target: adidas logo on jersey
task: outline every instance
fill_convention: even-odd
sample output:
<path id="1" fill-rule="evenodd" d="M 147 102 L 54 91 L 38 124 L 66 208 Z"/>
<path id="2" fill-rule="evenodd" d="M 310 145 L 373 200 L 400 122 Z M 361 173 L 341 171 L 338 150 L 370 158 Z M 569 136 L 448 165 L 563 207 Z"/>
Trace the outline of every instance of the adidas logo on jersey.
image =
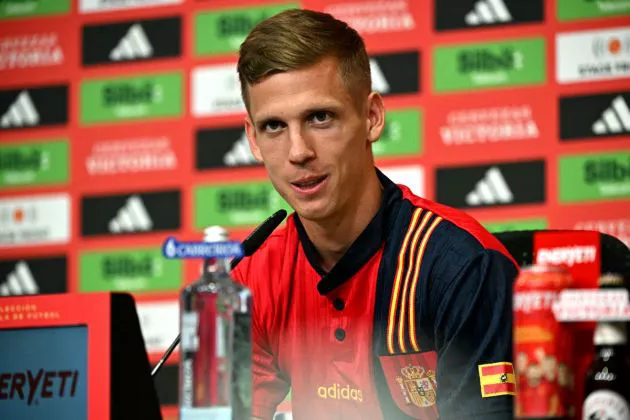
<path id="1" fill-rule="evenodd" d="M 109 229 L 111 233 L 133 232 L 140 231 L 147 231 L 151 230 L 153 223 L 140 197 L 138 196 L 131 196 L 113 219 L 109 222 Z"/>
<path id="2" fill-rule="evenodd" d="M 630 132 L 630 109 L 623 97 L 620 95 L 613 99 L 611 106 L 606 109 L 598 120 L 593 123 L 592 130 L 594 134 L 601 135 L 616 133 Z"/>
<path id="3" fill-rule="evenodd" d="M 21 295 L 30 295 L 39 293 L 39 288 L 26 262 L 21 261 L 16 264 L 15 270 L 9 273 L 5 282 L 0 284 L 0 296 Z"/>
<path id="4" fill-rule="evenodd" d="M 501 172 L 497 167 L 491 167 L 486 173 L 483 179 L 478 182 L 473 190 L 466 195 L 466 202 L 469 206 L 488 205 L 502 203 L 510 203 L 514 201 L 514 197 Z"/>
<path id="5" fill-rule="evenodd" d="M 512 16 L 510 13 L 503 0 L 479 0 L 475 5 L 474 9 L 467 14 L 465 18 L 466 24 L 470 26 L 476 26 L 486 24 L 509 22 L 513 20 Z"/>
<path id="6" fill-rule="evenodd" d="M 245 132 L 243 132 L 240 138 L 234 143 L 232 147 L 224 156 L 223 161 L 226 166 L 235 166 L 252 164 L 257 162 L 254 156 L 252 155 Z"/>
<path id="7" fill-rule="evenodd" d="M 153 52 L 153 48 L 140 24 L 134 24 L 129 29 L 125 36 L 120 41 L 116 47 L 111 51 L 109 56 L 111 60 L 116 61 L 131 60 L 141 58 L 147 58 L 152 56 Z"/>
<path id="8" fill-rule="evenodd" d="M 6 128 L 11 127 L 34 126 L 39 123 L 40 117 L 36 109 L 30 96 L 27 91 L 22 91 L 14 102 L 9 107 L 5 113 L 0 118 L 0 127 Z"/>

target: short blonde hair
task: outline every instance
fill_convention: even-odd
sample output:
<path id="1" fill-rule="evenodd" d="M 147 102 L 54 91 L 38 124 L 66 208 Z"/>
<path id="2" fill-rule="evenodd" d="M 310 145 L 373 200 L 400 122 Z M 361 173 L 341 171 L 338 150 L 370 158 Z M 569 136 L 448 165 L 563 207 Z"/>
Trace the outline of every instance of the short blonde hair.
<path id="1" fill-rule="evenodd" d="M 358 105 L 371 92 L 371 80 L 369 58 L 362 37 L 346 23 L 335 18 L 330 14 L 304 9 L 291 9 L 279 13 L 259 23 L 248 35 L 240 47 L 237 69 L 239 76 L 243 101 L 249 111 L 248 87 L 256 84 L 274 74 L 296 70 L 313 65 L 325 58 L 334 57 L 337 61 L 342 81 Z"/>

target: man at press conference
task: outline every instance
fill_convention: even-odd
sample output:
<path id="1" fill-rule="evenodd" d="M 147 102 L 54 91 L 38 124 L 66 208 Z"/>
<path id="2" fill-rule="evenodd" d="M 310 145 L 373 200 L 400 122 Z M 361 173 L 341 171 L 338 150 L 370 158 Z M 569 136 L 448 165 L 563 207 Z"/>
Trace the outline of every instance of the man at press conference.
<path id="1" fill-rule="evenodd" d="M 519 267 L 500 243 L 478 223 L 463 212 L 416 196 L 404 185 L 396 185 L 376 167 L 371 147 L 383 132 L 385 111 L 382 96 L 372 91 L 369 61 L 363 40 L 355 30 L 331 15 L 302 9 L 282 12 L 256 25 L 241 46 L 238 67 L 243 99 L 247 109 L 245 127 L 252 153 L 264 165 L 276 190 L 294 209 L 285 226 L 274 233 L 255 254 L 244 259 L 232 272 L 236 279 L 251 288 L 254 296 L 253 343 L 253 418 L 270 420 L 290 389 L 294 419 L 512 419 L 515 386 L 512 363 L 511 288 Z"/>

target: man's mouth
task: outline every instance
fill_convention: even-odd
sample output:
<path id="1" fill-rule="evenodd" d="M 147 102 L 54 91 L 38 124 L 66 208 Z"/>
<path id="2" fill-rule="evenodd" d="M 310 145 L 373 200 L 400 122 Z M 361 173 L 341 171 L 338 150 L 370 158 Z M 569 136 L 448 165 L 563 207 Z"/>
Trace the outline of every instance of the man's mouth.
<path id="1" fill-rule="evenodd" d="M 321 176 L 313 177 L 306 177 L 302 178 L 297 181 L 291 183 L 295 188 L 302 190 L 310 190 L 316 187 L 324 181 L 328 177 L 325 175 Z"/>

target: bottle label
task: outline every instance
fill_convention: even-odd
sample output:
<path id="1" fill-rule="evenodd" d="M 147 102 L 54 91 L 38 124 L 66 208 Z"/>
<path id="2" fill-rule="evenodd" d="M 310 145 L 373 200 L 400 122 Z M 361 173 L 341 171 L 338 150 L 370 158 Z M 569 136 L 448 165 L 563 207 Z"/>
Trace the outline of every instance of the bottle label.
<path id="1" fill-rule="evenodd" d="M 608 390 L 598 390 L 593 392 L 584 400 L 582 420 L 630 420 L 630 408 L 627 401 L 621 395 L 616 392 Z"/>
<path id="2" fill-rule="evenodd" d="M 199 339 L 197 334 L 199 321 L 198 314 L 194 312 L 188 312 L 183 314 L 182 313 L 181 324 L 181 349 L 184 351 L 193 352 L 198 350 L 199 346 Z"/>

